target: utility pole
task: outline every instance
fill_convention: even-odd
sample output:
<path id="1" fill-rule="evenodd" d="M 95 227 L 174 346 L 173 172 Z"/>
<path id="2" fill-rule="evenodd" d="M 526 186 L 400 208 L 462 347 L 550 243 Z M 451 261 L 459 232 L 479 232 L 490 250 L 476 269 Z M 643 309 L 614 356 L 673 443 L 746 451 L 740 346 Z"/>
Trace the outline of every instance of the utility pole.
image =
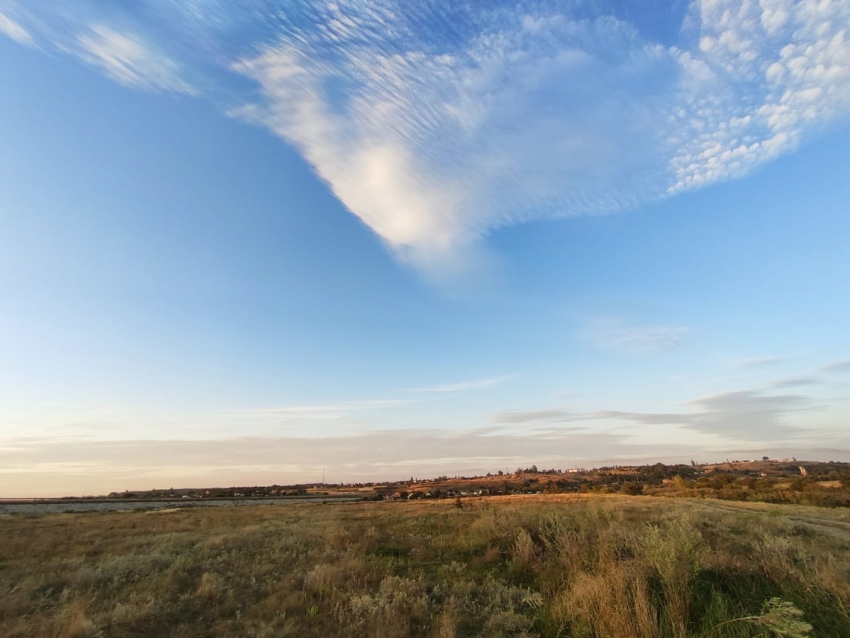
<path id="1" fill-rule="evenodd" d="M 325 482 L 325 468 L 323 467 L 322 485 L 324 486 Z"/>

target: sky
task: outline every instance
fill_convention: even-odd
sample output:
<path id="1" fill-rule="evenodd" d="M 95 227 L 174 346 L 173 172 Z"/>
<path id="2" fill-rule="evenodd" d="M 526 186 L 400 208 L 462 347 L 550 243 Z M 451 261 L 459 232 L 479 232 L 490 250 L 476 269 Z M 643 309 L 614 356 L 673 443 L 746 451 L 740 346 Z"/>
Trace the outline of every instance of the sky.
<path id="1" fill-rule="evenodd" d="M 87 494 L 157 488 L 328 482 L 475 474 L 535 465 L 542 468 L 776 457 L 850 461 L 850 4 L 835 0 L 653 0 L 647 3 L 584 0 L 515 2 L 210 0 L 40 3 L 0 0 L 0 497 Z"/>

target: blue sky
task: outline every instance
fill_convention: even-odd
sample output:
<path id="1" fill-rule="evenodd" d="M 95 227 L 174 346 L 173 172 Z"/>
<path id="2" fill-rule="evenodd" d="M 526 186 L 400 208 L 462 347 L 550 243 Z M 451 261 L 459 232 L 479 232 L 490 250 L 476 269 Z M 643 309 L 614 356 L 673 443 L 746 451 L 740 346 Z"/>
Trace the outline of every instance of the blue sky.
<path id="1" fill-rule="evenodd" d="M 850 8 L 839 2 L 657 2 L 637 14 L 628 3 L 286 3 L 274 1 L 38 4 L 0 1 L 0 495 L 46 495 L 185 485 L 246 484 L 318 480 L 324 467 L 330 481 L 495 471 L 502 468 L 783 456 L 848 460 L 850 217 Z"/>

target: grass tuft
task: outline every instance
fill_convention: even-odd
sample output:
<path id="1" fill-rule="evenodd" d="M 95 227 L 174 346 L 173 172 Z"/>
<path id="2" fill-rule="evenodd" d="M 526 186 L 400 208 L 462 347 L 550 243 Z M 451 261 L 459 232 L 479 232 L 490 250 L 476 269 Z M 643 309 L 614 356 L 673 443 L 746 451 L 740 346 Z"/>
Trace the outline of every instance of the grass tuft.
<path id="1" fill-rule="evenodd" d="M 543 495 L 520 499 L 465 500 L 459 510 L 451 501 L 193 509 L 156 516 L 146 513 L 49 515 L 0 519 L 0 635 L 12 638 L 58 638 L 176 636 L 245 636 L 462 638 L 466 636 L 540 638 L 831 638 L 850 635 L 850 545 L 844 512 L 783 505 L 766 506 L 620 496 Z"/>

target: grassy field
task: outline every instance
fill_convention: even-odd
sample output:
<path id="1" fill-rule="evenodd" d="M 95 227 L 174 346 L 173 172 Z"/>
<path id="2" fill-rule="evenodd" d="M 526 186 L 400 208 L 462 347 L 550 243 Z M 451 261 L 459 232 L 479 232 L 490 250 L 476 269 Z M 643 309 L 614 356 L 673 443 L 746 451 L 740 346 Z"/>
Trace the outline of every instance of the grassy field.
<path id="1" fill-rule="evenodd" d="M 373 636 L 377 637 L 534 636 L 635 637 L 850 636 L 850 517 L 847 510 L 623 496 L 546 495 L 451 501 L 205 508 L 150 512 L 72 514 L 0 518 L 0 635 L 9 637 L 166 636 Z"/>

